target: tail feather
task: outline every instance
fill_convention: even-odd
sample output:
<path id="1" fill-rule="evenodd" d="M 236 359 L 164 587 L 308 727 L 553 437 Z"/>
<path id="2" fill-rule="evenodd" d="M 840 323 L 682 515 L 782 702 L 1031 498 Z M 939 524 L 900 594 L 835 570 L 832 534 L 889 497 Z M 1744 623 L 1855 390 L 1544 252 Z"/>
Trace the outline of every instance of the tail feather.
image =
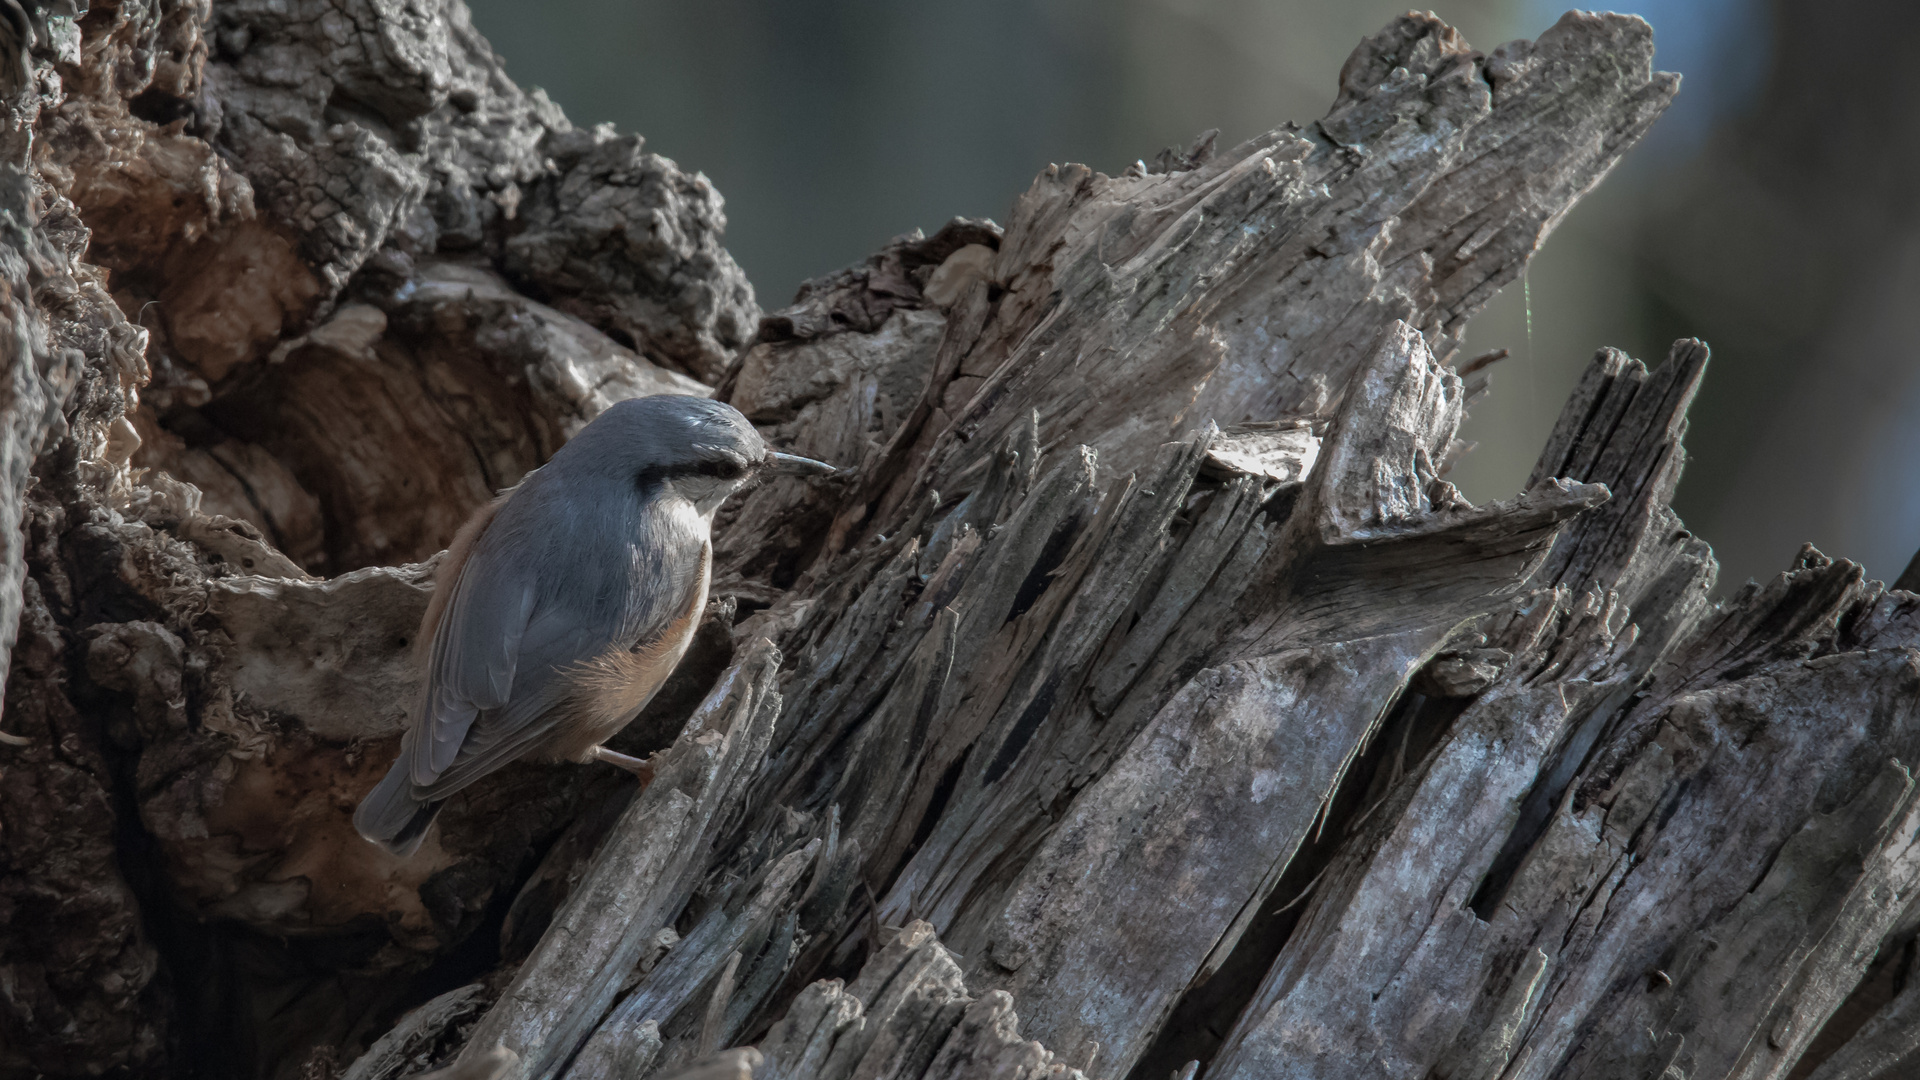
<path id="1" fill-rule="evenodd" d="M 445 800 L 422 800 L 415 796 L 403 756 L 364 798 L 354 814 L 354 826 L 361 836 L 379 845 L 390 853 L 402 858 L 410 856 L 418 849 Z"/>

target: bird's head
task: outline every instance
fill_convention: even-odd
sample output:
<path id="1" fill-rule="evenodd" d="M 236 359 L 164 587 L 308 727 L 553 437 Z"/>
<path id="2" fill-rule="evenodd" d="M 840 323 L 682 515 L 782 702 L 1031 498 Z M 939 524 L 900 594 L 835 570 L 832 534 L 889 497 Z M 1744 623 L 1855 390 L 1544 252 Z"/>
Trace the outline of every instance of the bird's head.
<path id="1" fill-rule="evenodd" d="M 734 407 L 702 397 L 660 395 L 626 400 L 609 407 L 569 442 L 563 453 L 630 476 L 641 488 L 661 487 L 692 503 L 703 516 L 711 516 L 729 496 L 767 475 L 829 475 L 837 471 L 833 466 L 810 459 L 771 451 L 749 421 Z"/>

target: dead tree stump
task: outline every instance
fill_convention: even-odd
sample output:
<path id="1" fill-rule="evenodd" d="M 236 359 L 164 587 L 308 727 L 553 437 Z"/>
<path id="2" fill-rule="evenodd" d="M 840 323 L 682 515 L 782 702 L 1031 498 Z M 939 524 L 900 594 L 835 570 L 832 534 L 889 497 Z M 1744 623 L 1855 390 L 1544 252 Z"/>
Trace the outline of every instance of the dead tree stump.
<path id="1" fill-rule="evenodd" d="M 1683 340 L 1657 368 L 1603 349 L 1566 407 L 1525 493 L 1476 508 L 1443 479 L 1487 370 L 1456 355 L 1464 325 L 1658 116 L 1676 91 L 1638 18 L 1571 13 L 1540 38 L 1479 54 L 1432 16 L 1406 16 L 1358 46 L 1327 115 L 1220 151 L 1209 137 L 1117 176 L 1051 165 L 999 223 L 965 220 L 901 238 L 766 315 L 723 248 L 719 194 L 629 136 L 573 128 L 554 104 L 513 85 L 457 0 L 119 0 L 72 17 L 60 3 L 1 0 L 0 315 L 9 331 L 0 451 L 0 614 L 10 658 L 0 762 L 0 1074 L 390 1079 L 454 1063 L 461 1077 L 1074 1077 L 1712 1078 L 1905 1076 L 1919 1066 L 1908 977 L 1920 922 L 1920 599 L 1809 549 L 1780 576 L 1713 601 L 1714 557 L 1669 509 L 1706 346 Z M 849 467 L 840 479 L 762 487 L 728 510 L 717 536 L 715 597 L 689 657 L 619 748 L 667 755 L 644 794 L 614 769 L 520 765 L 454 799 L 419 855 L 398 862 L 353 835 L 350 808 L 390 761 L 417 677 L 411 657 L 436 555 L 464 517 L 617 399 L 660 392 L 723 395 L 782 447 Z"/>

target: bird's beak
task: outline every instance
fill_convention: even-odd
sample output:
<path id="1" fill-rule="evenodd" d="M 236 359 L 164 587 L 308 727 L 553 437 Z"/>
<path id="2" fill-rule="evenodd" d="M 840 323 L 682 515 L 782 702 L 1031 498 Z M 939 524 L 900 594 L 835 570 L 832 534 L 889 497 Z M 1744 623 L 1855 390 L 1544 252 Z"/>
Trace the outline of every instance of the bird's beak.
<path id="1" fill-rule="evenodd" d="M 824 476 L 831 475 L 839 471 L 836 467 L 819 461 L 795 455 L 776 452 L 769 452 L 766 459 L 768 470 L 775 474 L 797 476 Z"/>

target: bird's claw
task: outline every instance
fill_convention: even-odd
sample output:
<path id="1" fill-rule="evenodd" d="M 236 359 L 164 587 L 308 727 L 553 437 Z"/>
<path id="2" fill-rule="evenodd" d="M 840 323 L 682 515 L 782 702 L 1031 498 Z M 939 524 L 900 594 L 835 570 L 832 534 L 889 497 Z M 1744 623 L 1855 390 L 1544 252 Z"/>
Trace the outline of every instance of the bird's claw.
<path id="1" fill-rule="evenodd" d="M 651 758 L 644 760 L 610 750 L 602 746 L 594 746 L 590 752 L 592 759 L 610 764 L 630 772 L 639 777 L 643 788 L 653 780 L 655 771 Z"/>

